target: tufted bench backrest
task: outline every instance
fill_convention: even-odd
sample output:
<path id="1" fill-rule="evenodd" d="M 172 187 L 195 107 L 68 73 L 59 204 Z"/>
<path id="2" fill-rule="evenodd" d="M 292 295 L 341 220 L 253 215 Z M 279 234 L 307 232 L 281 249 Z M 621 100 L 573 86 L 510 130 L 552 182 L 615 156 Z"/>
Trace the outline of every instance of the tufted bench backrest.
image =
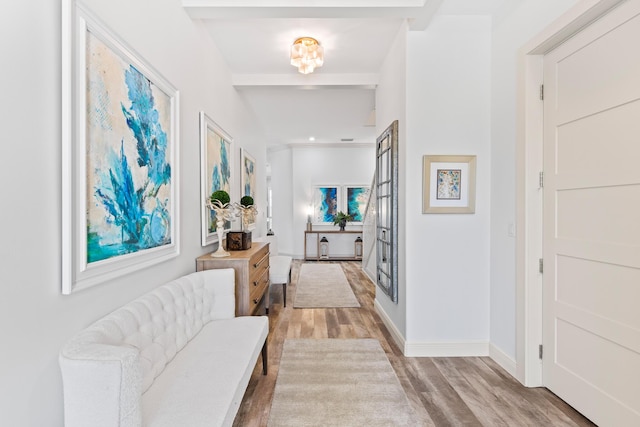
<path id="1" fill-rule="evenodd" d="M 172 358 L 210 321 L 217 318 L 234 318 L 234 271 L 230 269 L 199 272 L 188 275 L 168 283 L 150 292 L 107 315 L 76 335 L 64 348 L 63 356 L 70 359 L 87 357 L 86 353 L 93 351 L 96 358 L 100 358 L 101 349 L 115 346 L 134 351 L 130 353 L 132 358 L 129 375 L 136 376 L 141 383 L 141 392 L 146 391 Z M 211 287 L 224 285 L 224 281 L 231 291 L 223 295 L 214 295 Z"/>

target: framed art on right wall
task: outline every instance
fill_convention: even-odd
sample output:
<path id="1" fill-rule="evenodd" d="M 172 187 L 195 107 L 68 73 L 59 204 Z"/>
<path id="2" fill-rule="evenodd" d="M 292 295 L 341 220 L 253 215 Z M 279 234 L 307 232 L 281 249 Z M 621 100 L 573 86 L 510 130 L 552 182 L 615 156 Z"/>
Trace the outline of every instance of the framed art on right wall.
<path id="1" fill-rule="evenodd" d="M 476 155 L 426 155 L 423 158 L 423 213 L 475 213 L 475 191 Z"/>

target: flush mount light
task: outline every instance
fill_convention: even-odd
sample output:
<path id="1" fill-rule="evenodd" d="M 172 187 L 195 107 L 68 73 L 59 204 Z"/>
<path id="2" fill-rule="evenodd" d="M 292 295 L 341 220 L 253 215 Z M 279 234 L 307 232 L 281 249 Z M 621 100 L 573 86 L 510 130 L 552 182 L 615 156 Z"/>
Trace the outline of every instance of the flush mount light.
<path id="1" fill-rule="evenodd" d="M 290 55 L 291 65 L 297 67 L 299 72 L 303 74 L 308 74 L 313 72 L 315 68 L 323 66 L 324 55 L 323 48 L 316 39 L 309 37 L 302 37 L 295 40 L 290 50 Z"/>

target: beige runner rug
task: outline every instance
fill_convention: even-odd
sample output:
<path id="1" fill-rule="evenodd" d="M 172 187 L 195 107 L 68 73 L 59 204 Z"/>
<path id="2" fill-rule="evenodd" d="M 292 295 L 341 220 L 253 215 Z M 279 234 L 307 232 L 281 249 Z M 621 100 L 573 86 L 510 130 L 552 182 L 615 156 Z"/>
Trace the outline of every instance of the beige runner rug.
<path id="1" fill-rule="evenodd" d="M 284 344 L 268 425 L 269 427 L 304 426 L 375 426 L 419 426 L 402 387 L 384 351 L 376 339 L 287 339 Z"/>
<path id="2" fill-rule="evenodd" d="M 357 299 L 354 294 L 340 265 L 338 264 L 302 264 L 296 289 L 294 304 L 294 308 L 320 308 L 343 307 L 361 307 Z"/>

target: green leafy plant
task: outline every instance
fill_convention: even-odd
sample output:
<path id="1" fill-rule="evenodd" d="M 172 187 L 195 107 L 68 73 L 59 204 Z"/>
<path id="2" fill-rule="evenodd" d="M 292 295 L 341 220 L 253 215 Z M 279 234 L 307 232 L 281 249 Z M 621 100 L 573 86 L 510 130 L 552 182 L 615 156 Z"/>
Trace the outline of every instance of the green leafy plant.
<path id="1" fill-rule="evenodd" d="M 333 223 L 335 225 L 344 224 L 348 221 L 353 221 L 354 218 L 353 215 L 342 213 L 344 212 L 340 211 L 334 216 Z"/>
<path id="2" fill-rule="evenodd" d="M 255 222 L 255 215 L 258 213 L 257 209 L 254 205 L 254 199 L 250 196 L 247 195 L 242 197 L 239 204 L 235 202 L 234 206 L 241 216 L 242 220 L 242 230 L 248 230 L 250 223 Z"/>
<path id="3" fill-rule="evenodd" d="M 214 192 L 213 192 L 210 198 L 210 199 L 213 204 L 216 200 L 222 206 L 226 205 L 226 204 L 230 203 L 230 197 L 228 193 L 226 191 L 222 190 L 218 190 Z"/>
<path id="4" fill-rule="evenodd" d="M 240 203 L 241 205 L 246 207 L 255 205 L 254 204 L 254 199 L 250 196 L 246 195 L 241 198 Z"/>

